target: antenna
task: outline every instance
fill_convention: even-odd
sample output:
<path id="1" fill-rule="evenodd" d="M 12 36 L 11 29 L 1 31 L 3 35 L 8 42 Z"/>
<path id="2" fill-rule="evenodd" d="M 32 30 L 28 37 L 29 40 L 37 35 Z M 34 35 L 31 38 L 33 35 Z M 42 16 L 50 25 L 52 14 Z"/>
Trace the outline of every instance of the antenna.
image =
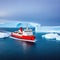
<path id="1" fill-rule="evenodd" d="M 26 26 L 26 30 L 28 30 L 28 23 Z"/>

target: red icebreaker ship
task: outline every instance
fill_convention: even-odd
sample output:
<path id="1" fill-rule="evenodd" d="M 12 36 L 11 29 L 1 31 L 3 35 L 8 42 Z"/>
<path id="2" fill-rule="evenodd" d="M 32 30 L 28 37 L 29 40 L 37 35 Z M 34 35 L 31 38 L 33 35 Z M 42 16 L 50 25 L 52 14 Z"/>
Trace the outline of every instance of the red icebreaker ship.
<path id="1" fill-rule="evenodd" d="M 35 35 L 34 37 L 32 29 L 28 29 L 28 26 L 27 28 L 23 30 L 22 26 L 18 31 L 11 33 L 12 38 L 14 38 L 19 40 L 26 41 L 35 42 Z"/>

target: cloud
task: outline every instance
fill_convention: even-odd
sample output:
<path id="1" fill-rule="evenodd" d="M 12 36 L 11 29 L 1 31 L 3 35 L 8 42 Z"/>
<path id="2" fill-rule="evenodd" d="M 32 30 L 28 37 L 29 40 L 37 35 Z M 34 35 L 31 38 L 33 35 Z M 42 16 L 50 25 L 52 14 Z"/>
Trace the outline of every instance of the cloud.
<path id="1" fill-rule="evenodd" d="M 0 24 L 6 24 L 2 22 L 1 22 Z"/>
<path id="2" fill-rule="evenodd" d="M 49 1 L 49 0 L 47 0 L 45 1 L 45 0 L 31 0 L 29 1 L 27 0 L 25 1 L 25 0 L 9 0 L 10 1 L 6 0 L 6 1 L 4 1 L 2 0 L 0 1 L 0 17 L 2 17 L 2 18 L 9 18 L 10 19 L 11 18 L 11 19 L 16 19 L 16 18 L 23 18 L 23 17 L 26 17 L 27 18 L 27 17 L 30 17 L 30 18 L 32 17 L 36 19 L 36 16 L 38 16 L 38 19 L 42 19 L 43 20 L 44 19 L 44 20 L 49 17 L 52 18 L 52 19 L 56 17 L 57 19 L 58 15 L 59 15 L 60 18 L 59 12 L 60 10 L 59 10 L 60 8 L 59 7 L 60 6 L 59 4 L 58 1 L 56 1 L 54 0 L 52 1 L 52 0 Z M 39 15 L 39 16 L 38 15 Z"/>

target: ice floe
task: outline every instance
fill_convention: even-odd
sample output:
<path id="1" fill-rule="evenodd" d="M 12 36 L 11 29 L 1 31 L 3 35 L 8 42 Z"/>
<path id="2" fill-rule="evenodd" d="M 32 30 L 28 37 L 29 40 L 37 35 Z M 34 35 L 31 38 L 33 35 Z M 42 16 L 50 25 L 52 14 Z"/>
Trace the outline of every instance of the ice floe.
<path id="1" fill-rule="evenodd" d="M 60 36 L 58 36 L 57 35 L 56 40 L 59 40 L 60 42 Z"/>
<path id="2" fill-rule="evenodd" d="M 53 39 L 60 40 L 60 35 L 59 35 L 56 33 L 48 33 L 44 35 L 42 35 L 42 38 L 49 39 Z"/>
<path id="3" fill-rule="evenodd" d="M 11 33 L 0 32 L 0 38 L 4 38 L 9 36 L 10 34 Z"/>

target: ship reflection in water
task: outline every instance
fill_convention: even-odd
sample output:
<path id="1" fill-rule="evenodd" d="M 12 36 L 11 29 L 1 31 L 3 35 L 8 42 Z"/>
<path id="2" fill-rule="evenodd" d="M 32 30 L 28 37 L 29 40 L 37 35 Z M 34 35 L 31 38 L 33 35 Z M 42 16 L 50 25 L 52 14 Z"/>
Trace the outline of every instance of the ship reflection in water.
<path id="1" fill-rule="evenodd" d="M 26 53 L 30 51 L 32 47 L 33 47 L 37 44 L 35 42 L 31 42 L 23 41 L 19 41 L 17 42 L 21 42 L 20 43 L 22 47 L 23 53 Z"/>

